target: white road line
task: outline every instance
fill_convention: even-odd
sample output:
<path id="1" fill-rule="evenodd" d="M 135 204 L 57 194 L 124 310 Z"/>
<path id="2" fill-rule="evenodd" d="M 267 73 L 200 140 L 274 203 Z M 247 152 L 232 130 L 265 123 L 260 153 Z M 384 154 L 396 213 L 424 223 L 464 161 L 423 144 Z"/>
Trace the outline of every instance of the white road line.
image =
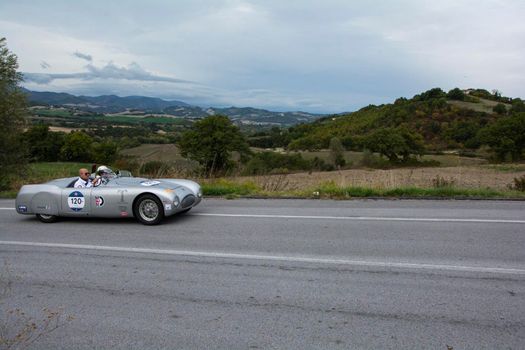
<path id="1" fill-rule="evenodd" d="M 225 217 L 256 218 L 298 219 L 327 220 L 343 220 L 366 221 L 394 221 L 417 222 L 447 222 L 470 223 L 498 223 L 525 224 L 525 220 L 493 219 L 461 218 L 421 218 L 399 217 L 384 217 L 362 216 L 315 216 L 293 215 L 254 214 L 239 214 L 217 213 L 192 213 L 191 216 Z M 15 210 L 15 208 L 0 208 L 0 210 Z"/>
<path id="2" fill-rule="evenodd" d="M 203 216 L 226 217 L 235 217 L 258 218 L 272 218 L 295 219 L 313 219 L 336 220 L 349 220 L 372 221 L 404 221 L 427 222 L 455 222 L 478 223 L 510 223 L 525 224 L 525 220 L 488 219 L 479 219 L 467 218 L 463 219 L 459 218 L 420 218 L 398 217 L 383 217 L 361 216 L 306 216 L 286 215 L 242 214 L 226 214 L 204 213 L 193 213 L 192 216 Z"/>
<path id="3" fill-rule="evenodd" d="M 493 267 L 451 265 L 416 263 L 402 263 L 382 261 L 351 260 L 343 259 L 334 259 L 319 257 L 305 257 L 233 253 L 192 251 L 126 247 L 106 246 L 75 244 L 49 243 L 19 241 L 0 241 L 0 245 L 21 246 L 89 250 L 134 253 L 163 254 L 161 255 L 219 258 L 233 259 L 274 261 L 287 262 L 296 262 L 335 265 L 360 266 L 367 267 L 436 270 L 482 273 L 509 274 L 525 275 L 525 269 Z"/>

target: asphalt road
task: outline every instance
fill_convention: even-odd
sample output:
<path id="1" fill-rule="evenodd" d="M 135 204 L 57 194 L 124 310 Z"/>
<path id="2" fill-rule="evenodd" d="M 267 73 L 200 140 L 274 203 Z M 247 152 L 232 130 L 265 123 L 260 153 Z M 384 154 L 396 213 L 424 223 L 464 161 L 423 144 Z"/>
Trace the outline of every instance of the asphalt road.
<path id="1" fill-rule="evenodd" d="M 230 200 L 208 199 L 183 216 L 168 219 L 160 226 L 146 227 L 131 220 L 69 219 L 53 224 L 42 224 L 33 217 L 17 215 L 12 200 L 0 200 L 0 256 L 5 263 L 0 275 L 4 292 L 0 304 L 1 318 L 11 335 L 22 325 L 21 319 L 2 317 L 8 311 L 19 307 L 36 320 L 44 318 L 43 307 L 61 311 L 62 320 L 58 329 L 37 339 L 31 348 L 44 349 L 105 348 L 236 349 L 464 349 L 525 349 L 525 202 L 485 201 L 408 201 Z M 72 315 L 74 320 L 66 321 L 65 315 Z"/>

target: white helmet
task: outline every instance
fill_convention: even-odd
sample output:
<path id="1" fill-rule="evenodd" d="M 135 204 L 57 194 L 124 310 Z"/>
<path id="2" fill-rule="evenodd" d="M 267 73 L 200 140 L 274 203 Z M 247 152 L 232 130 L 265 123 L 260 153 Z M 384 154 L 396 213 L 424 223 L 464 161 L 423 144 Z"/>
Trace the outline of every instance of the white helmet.
<path id="1" fill-rule="evenodd" d="M 103 165 L 98 167 L 96 173 L 100 175 L 100 174 L 105 173 L 109 174 L 110 173 L 112 172 L 111 169 L 110 169 L 106 166 Z"/>

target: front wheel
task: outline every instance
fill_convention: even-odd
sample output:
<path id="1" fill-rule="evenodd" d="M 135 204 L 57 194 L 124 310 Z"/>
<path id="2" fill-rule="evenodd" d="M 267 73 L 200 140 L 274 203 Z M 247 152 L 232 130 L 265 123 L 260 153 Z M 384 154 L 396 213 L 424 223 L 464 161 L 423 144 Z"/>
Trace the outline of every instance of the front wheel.
<path id="1" fill-rule="evenodd" d="M 46 223 L 53 223 L 57 221 L 58 219 L 58 217 L 54 215 L 40 214 L 36 214 L 36 216 L 41 222 Z"/>
<path id="2" fill-rule="evenodd" d="M 163 207 L 161 202 L 156 196 L 147 194 L 142 196 L 135 202 L 134 207 L 134 212 L 136 217 L 142 224 L 147 225 L 155 225 L 159 223 L 163 219 L 164 215 Z"/>

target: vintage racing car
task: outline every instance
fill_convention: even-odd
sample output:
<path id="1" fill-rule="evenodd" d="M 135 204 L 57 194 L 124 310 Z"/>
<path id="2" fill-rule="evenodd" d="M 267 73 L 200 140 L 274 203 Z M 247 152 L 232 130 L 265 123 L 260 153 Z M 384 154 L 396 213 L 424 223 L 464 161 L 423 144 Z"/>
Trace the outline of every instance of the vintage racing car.
<path id="1" fill-rule="evenodd" d="M 34 214 L 43 222 L 48 223 L 56 221 L 60 217 L 134 217 L 143 224 L 148 225 L 158 224 L 164 217 L 188 211 L 201 202 L 202 192 L 200 185 L 190 180 L 172 179 L 153 179 L 139 178 L 117 174 L 108 169 L 99 186 L 86 188 L 74 188 L 74 184 L 79 177 L 57 179 L 43 184 L 25 185 L 20 189 L 16 199 L 16 211 L 21 214 Z"/>

